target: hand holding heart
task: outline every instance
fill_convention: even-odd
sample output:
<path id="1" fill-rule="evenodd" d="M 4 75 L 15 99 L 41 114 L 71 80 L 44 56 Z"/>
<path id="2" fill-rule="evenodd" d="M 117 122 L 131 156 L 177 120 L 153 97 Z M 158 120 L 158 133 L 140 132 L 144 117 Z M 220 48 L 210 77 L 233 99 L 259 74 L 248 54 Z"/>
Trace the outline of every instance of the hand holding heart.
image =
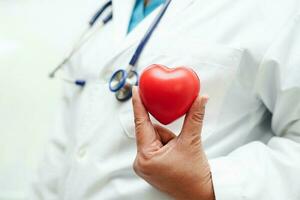
<path id="1" fill-rule="evenodd" d="M 162 65 L 158 65 L 154 64 L 146 68 L 141 75 L 139 82 L 140 93 L 142 101 L 148 112 L 152 114 L 155 118 L 163 124 L 168 124 L 172 122 L 185 114 L 188 110 L 199 93 L 200 91 L 200 83 L 199 79 L 197 75 L 192 69 L 185 67 L 178 67 L 172 69 Z"/>
<path id="2" fill-rule="evenodd" d="M 201 137 L 201 132 L 205 109 L 208 97 L 197 97 L 190 108 L 187 114 L 180 134 L 177 136 L 169 130 L 159 125 L 153 125 L 138 93 L 137 88 L 133 88 L 133 105 L 135 121 L 135 127 L 137 147 L 137 155 L 133 166 L 136 173 L 154 187 L 163 192 L 167 193 L 177 200 L 197 200 L 202 199 L 207 200 L 214 199 L 214 194 L 212 184 L 210 169 L 207 159 L 202 146 Z"/>

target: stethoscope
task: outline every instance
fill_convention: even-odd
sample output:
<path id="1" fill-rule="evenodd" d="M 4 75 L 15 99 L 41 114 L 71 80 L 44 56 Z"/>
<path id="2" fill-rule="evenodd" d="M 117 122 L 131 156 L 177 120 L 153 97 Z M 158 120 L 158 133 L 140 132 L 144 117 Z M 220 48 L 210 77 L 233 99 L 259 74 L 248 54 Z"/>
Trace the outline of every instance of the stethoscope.
<path id="1" fill-rule="evenodd" d="M 132 94 L 132 87 L 138 84 L 139 76 L 136 64 L 142 53 L 145 46 L 164 15 L 168 7 L 172 0 L 167 0 L 161 9 L 159 13 L 153 22 L 150 26 L 138 45 L 132 57 L 129 62 L 127 69 L 120 69 L 113 73 L 109 81 L 109 88 L 111 92 L 115 93 L 116 99 L 120 101 L 125 101 L 131 98 Z M 84 43 L 90 39 L 92 35 L 91 30 L 94 26 L 99 18 L 112 6 L 112 1 L 110 0 L 101 7 L 90 20 L 88 28 L 83 33 L 80 37 L 78 41 L 65 59 L 49 74 L 49 77 L 52 78 L 56 77 L 56 72 L 64 66 L 76 52 L 80 50 Z M 86 80 L 76 79 L 74 80 L 69 78 L 63 77 L 59 77 L 65 81 L 74 84 L 78 86 L 84 87 L 86 83 Z M 113 15 L 111 10 L 101 21 L 99 26 L 102 27 L 112 20 Z"/>

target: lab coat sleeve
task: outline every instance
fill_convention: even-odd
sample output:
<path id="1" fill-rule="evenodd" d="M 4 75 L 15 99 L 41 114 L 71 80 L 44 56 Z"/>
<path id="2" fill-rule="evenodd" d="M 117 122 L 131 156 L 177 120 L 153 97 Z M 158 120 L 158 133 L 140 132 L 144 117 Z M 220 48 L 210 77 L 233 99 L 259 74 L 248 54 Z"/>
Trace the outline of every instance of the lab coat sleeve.
<path id="1" fill-rule="evenodd" d="M 226 156 L 213 159 L 209 161 L 211 169 L 216 199 L 219 200 L 300 200 L 300 17 L 298 14 L 292 21 L 292 18 L 276 38 L 267 51 L 257 73 L 255 90 L 257 95 L 272 114 L 271 127 L 274 135 L 267 144 L 260 142 L 252 142 L 237 149 Z"/>
<path id="2" fill-rule="evenodd" d="M 62 182 L 65 172 L 67 160 L 66 152 L 67 154 L 68 134 L 67 136 L 68 130 L 66 130 L 68 120 L 67 122 L 68 117 L 67 117 L 69 106 L 68 100 L 65 95 L 62 95 L 59 104 L 57 114 L 55 114 L 54 125 L 52 130 L 50 130 L 50 139 L 46 146 L 44 155 L 41 161 L 32 185 L 30 194 L 31 200 L 56 200 L 63 199 L 59 196 L 62 189 Z"/>

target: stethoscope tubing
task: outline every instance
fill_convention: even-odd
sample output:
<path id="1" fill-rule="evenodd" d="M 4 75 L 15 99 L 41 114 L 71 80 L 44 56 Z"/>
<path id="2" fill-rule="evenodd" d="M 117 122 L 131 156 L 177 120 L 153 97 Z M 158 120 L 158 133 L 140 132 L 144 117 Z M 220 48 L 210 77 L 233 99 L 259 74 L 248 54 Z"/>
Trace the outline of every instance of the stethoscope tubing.
<path id="1" fill-rule="evenodd" d="M 110 80 L 109 81 L 109 88 L 112 92 L 116 92 L 116 96 L 118 100 L 123 99 L 118 95 L 119 93 L 117 92 L 123 88 L 124 91 L 124 89 L 131 90 L 133 85 L 138 85 L 138 80 L 139 74 L 138 76 L 136 64 L 140 57 L 142 53 L 144 48 L 151 37 L 153 33 L 157 27 L 165 13 L 168 7 L 172 0 L 167 0 L 167 1 L 162 8 L 157 16 L 149 27 L 147 31 L 141 40 L 130 61 L 128 66 L 130 66 L 125 70 L 118 70 L 112 75 Z M 130 99 L 131 95 L 131 94 L 128 90 L 127 93 L 128 94 Z M 123 97 L 127 99 L 126 95 Z M 130 83 L 127 85 L 125 84 Z M 122 93 L 126 93 L 126 90 L 125 92 Z"/>
<path id="2" fill-rule="evenodd" d="M 96 31 L 97 31 L 104 27 L 108 22 L 112 20 L 113 16 L 113 13 L 111 12 L 105 17 L 102 20 L 94 31 L 91 31 L 95 24 L 99 18 L 108 8 L 112 6 L 112 1 L 110 0 L 101 7 L 91 19 L 89 22 L 89 25 L 85 30 L 80 36 L 76 43 L 73 47 L 71 51 L 61 63 L 49 73 L 49 78 L 54 78 L 56 74 L 56 72 L 62 68 L 70 59 L 74 54 L 80 50 L 85 43 L 89 41 Z M 77 85 L 82 86 L 86 84 L 82 84 L 82 80 L 75 80 L 73 81 L 66 78 L 62 79 L 65 80 L 69 80 L 66 82 L 74 83 Z"/>
<path id="3" fill-rule="evenodd" d="M 110 0 L 102 6 L 94 15 L 90 20 L 89 22 L 89 26 L 91 27 L 95 26 L 94 25 L 102 14 L 111 6 L 112 6 L 112 0 Z M 107 18 L 109 18 L 108 16 Z M 111 16 L 112 18 L 112 15 Z"/>
<path id="4" fill-rule="evenodd" d="M 172 0 L 167 0 L 167 1 L 153 22 L 148 29 L 138 46 L 131 59 L 129 63 L 129 66 L 131 66 L 135 67 L 138 60 L 140 56 L 143 51 L 144 48 L 151 37 L 153 33 L 157 27 L 165 13 L 170 4 Z"/>
<path id="5" fill-rule="evenodd" d="M 170 4 L 172 0 L 167 0 L 159 12 L 157 16 L 149 27 L 147 31 L 139 43 L 132 57 L 129 62 L 127 69 L 120 69 L 113 73 L 108 83 L 110 91 L 115 93 L 116 97 L 119 101 L 125 101 L 131 98 L 131 90 L 134 85 L 138 85 L 139 76 L 136 64 L 140 57 L 145 47 L 161 20 Z M 83 32 L 78 41 L 74 46 L 71 51 L 67 56 L 49 75 L 50 78 L 55 78 L 56 72 L 64 66 L 76 52 L 78 52 L 87 41 L 94 35 L 94 31 L 91 31 L 92 28 L 107 9 L 112 6 L 112 2 L 113 1 L 109 0 L 98 10 L 90 20 L 88 28 Z M 74 80 L 64 77 L 60 78 L 67 82 L 72 83 L 81 87 L 85 86 L 86 82 L 85 80 L 76 79 Z M 112 20 L 113 14 L 111 11 L 105 18 L 103 18 L 99 26 L 96 30 L 98 30 Z"/>

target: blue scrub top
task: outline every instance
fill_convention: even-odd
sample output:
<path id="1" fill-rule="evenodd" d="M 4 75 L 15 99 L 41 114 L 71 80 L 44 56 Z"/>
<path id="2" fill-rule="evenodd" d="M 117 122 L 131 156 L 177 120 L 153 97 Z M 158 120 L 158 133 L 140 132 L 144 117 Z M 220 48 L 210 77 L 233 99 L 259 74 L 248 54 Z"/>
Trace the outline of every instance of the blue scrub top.
<path id="1" fill-rule="evenodd" d="M 146 7 L 144 5 L 144 0 L 136 0 L 136 1 L 132 14 L 130 22 L 128 28 L 128 33 L 130 33 L 138 24 L 154 10 L 166 1 L 164 0 L 150 0 L 150 1 Z"/>

